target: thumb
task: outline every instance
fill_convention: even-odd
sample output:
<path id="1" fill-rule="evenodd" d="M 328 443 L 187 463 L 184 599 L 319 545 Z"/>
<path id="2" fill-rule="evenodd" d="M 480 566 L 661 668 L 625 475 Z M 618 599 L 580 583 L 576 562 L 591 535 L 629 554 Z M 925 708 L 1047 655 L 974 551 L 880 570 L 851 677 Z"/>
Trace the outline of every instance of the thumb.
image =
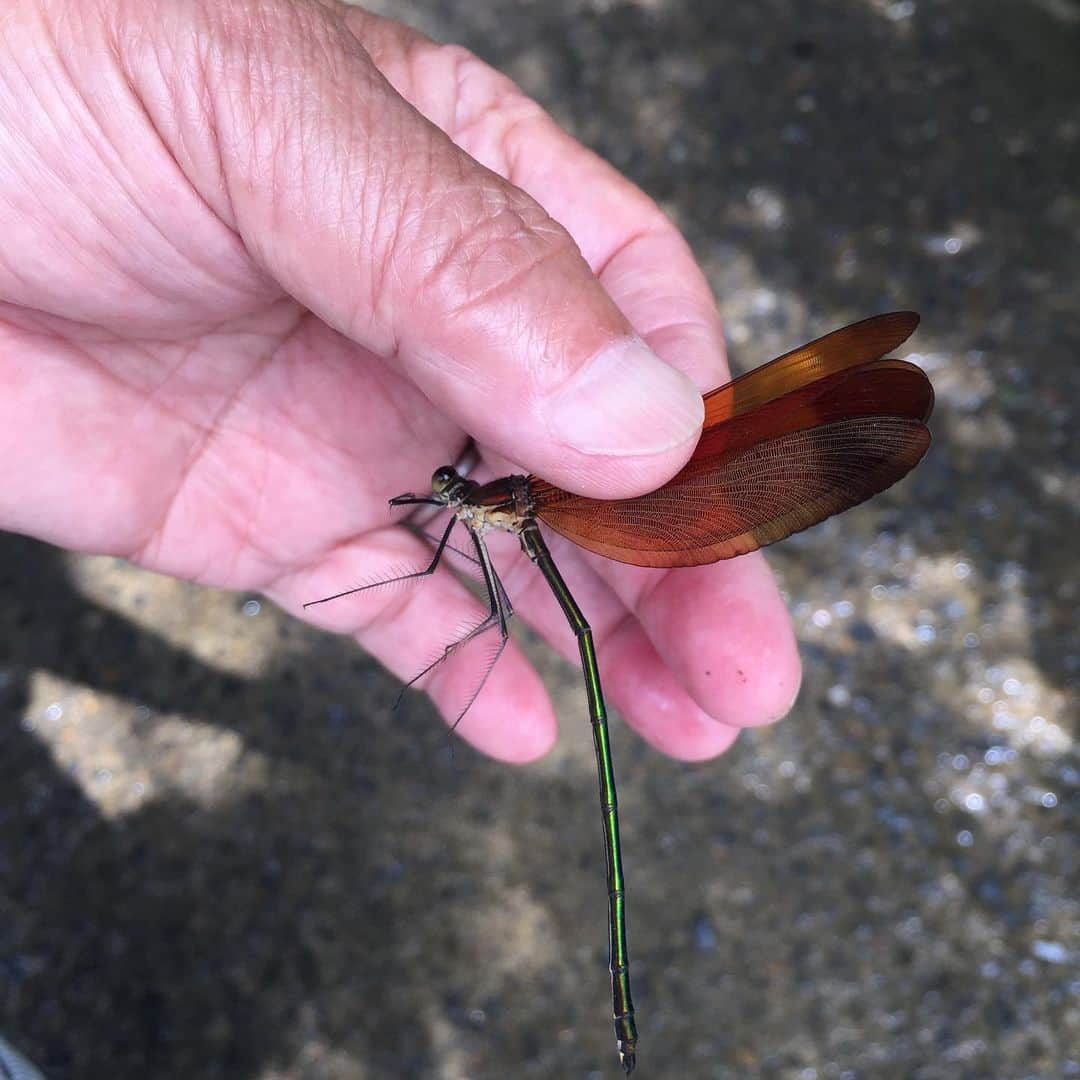
<path id="1" fill-rule="evenodd" d="M 216 131 L 231 157 L 223 166 L 236 227 L 257 258 L 299 301 L 357 342 L 398 364 L 427 397 L 480 442 L 557 484 L 591 495 L 617 498 L 658 488 L 689 458 L 701 430 L 702 400 L 692 381 L 656 356 L 637 335 L 599 283 L 568 233 L 530 197 L 475 161 L 396 93 L 349 31 L 314 4 L 310 9 L 264 2 L 234 56 L 228 51 L 211 77 Z M 273 79 L 252 80 L 252 54 Z"/>

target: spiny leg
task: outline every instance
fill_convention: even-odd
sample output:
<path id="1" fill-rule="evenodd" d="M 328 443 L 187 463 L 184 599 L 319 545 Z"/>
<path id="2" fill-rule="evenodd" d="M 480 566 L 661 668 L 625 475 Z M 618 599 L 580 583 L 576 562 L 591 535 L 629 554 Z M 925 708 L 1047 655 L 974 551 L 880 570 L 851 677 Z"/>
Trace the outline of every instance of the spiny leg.
<path id="1" fill-rule="evenodd" d="M 477 560 L 481 567 L 488 594 L 491 613 L 498 614 L 503 637 L 508 636 L 508 622 L 514 613 L 512 605 L 487 551 L 486 545 L 478 534 L 470 530 L 470 535 L 477 553 Z"/>
<path id="2" fill-rule="evenodd" d="M 508 623 L 514 612 L 511 602 L 489 556 L 487 549 L 479 534 L 469 530 L 475 547 L 488 593 L 490 609 L 488 620 L 497 617 L 500 633 L 499 644 L 490 656 L 479 682 L 457 717 L 450 726 L 451 733 L 455 730 L 482 690 L 507 644 L 509 636 Z"/>
<path id="3" fill-rule="evenodd" d="M 478 556 L 474 559 L 462 551 L 461 555 L 480 565 L 488 599 L 488 613 L 482 620 L 458 638 L 448 644 L 437 657 L 403 686 L 395 703 L 396 709 L 405 692 L 472 641 L 497 625 L 501 633 L 499 642 L 486 661 L 482 675 L 463 707 L 450 725 L 450 732 L 454 731 L 479 695 L 506 645 L 509 636 L 508 623 L 513 614 L 513 608 L 505 589 L 490 559 L 486 546 L 478 535 L 470 529 L 469 533 Z"/>
<path id="4" fill-rule="evenodd" d="M 304 609 L 337 599 L 372 589 L 427 576 L 433 574 L 447 547 L 450 535 L 457 522 L 457 518 L 451 518 L 438 543 L 430 564 L 424 569 L 366 584 L 350 589 L 303 604 Z"/>
<path id="5" fill-rule="evenodd" d="M 481 565 L 479 560 L 473 555 L 465 551 L 453 544 L 445 544 L 445 550 L 476 567 Z M 417 534 L 432 542 L 437 544 L 439 541 L 439 536 L 423 529 L 417 529 Z"/>

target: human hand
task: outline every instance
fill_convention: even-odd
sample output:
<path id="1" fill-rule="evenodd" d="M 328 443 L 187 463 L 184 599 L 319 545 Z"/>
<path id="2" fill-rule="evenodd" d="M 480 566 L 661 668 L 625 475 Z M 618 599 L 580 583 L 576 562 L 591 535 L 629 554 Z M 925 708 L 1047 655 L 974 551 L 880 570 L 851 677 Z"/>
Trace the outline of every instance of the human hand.
<path id="1" fill-rule="evenodd" d="M 481 448 L 480 479 L 521 469 L 598 498 L 633 495 L 662 485 L 692 453 L 701 419 L 700 393 L 726 380 L 720 324 L 706 284 L 680 235 L 640 191 L 567 135 L 508 81 L 459 48 L 438 46 L 403 26 L 328 1 L 222 0 L 177 5 L 168 0 L 19 0 L 0 29 L 0 526 L 78 550 L 118 554 L 151 569 L 226 588 L 263 591 L 288 610 L 372 576 L 372 568 L 425 561 L 422 542 L 388 522 L 386 499 L 405 490 L 425 490 L 433 467 L 456 461 L 469 432 Z M 800 674 L 788 617 L 760 554 L 708 567 L 657 572 L 613 563 L 555 542 L 555 554 L 594 630 L 608 696 L 644 738 L 676 758 L 703 759 L 726 749 L 741 727 L 778 718 L 792 704 Z M 430 657 L 430 614 L 460 604 L 466 591 L 449 573 L 406 595 L 377 591 L 311 610 L 312 622 L 351 634 L 399 676 L 413 675 Z M 544 753 L 556 736 L 552 708 L 537 674 L 512 642 L 459 730 L 477 748 L 520 762 Z M 575 647 L 537 572 L 518 554 L 502 575 L 519 611 L 569 656 Z"/>

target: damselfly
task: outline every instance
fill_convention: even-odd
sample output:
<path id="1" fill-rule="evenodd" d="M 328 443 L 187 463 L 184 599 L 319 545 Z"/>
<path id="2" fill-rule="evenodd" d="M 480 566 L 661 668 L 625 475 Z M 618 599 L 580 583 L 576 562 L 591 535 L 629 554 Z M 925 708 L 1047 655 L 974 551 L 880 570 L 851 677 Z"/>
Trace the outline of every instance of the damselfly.
<path id="1" fill-rule="evenodd" d="M 493 662 L 507 639 L 512 607 L 483 540 L 491 529 L 517 534 L 524 552 L 543 574 L 576 636 L 583 669 L 599 779 L 608 892 L 611 977 L 615 1033 L 623 1067 L 628 1075 L 635 1067 L 637 1038 L 631 992 L 616 789 L 605 707 L 591 629 L 553 561 L 539 527 L 540 521 L 588 551 L 622 562 L 649 567 L 680 567 L 704 564 L 745 554 L 820 522 L 884 490 L 904 476 L 925 454 L 931 438 L 926 425 L 934 401 L 930 382 L 919 366 L 884 355 L 907 339 L 919 323 L 916 313 L 898 312 L 869 318 L 819 338 L 706 394 L 703 432 L 692 458 L 674 478 L 658 490 L 635 498 L 603 501 L 572 494 L 534 476 L 512 475 L 480 485 L 447 466 L 435 470 L 430 495 L 403 494 L 390 500 L 392 506 L 430 505 L 452 511 L 428 567 L 392 581 L 432 574 L 447 548 L 454 526 L 460 522 L 469 534 L 486 591 L 487 616 L 444 651 L 439 659 L 496 627 L 501 638 Z M 389 583 L 382 581 L 311 602 L 317 604 Z"/>

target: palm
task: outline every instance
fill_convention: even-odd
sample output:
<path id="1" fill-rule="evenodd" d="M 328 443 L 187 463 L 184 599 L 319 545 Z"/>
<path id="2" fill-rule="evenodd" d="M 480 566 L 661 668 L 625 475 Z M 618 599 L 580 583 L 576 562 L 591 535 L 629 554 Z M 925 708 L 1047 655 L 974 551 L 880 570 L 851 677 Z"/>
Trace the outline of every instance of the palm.
<path id="1" fill-rule="evenodd" d="M 228 306 L 210 292 L 200 313 L 198 296 L 183 297 L 184 316 L 174 320 L 156 314 L 160 299 L 141 290 L 129 294 L 115 320 L 43 332 L 43 321 L 21 313 L 4 328 L 8 343 L 0 360 L 0 377 L 6 386 L 19 386 L 37 402 L 35 410 L 13 410 L 7 428 L 6 465 L 39 493 L 22 524 L 64 546 L 120 554 L 153 569 L 228 588 L 261 589 L 320 558 L 337 537 L 387 525 L 386 496 L 408 485 L 435 458 L 449 454 L 458 434 L 409 383 L 286 298 L 261 286 L 260 294 L 232 295 Z M 155 322 L 152 336 L 121 339 L 110 330 L 136 311 Z M 189 332 L 189 324 L 215 324 L 212 332 Z M 78 287 L 67 274 L 66 289 Z"/>

